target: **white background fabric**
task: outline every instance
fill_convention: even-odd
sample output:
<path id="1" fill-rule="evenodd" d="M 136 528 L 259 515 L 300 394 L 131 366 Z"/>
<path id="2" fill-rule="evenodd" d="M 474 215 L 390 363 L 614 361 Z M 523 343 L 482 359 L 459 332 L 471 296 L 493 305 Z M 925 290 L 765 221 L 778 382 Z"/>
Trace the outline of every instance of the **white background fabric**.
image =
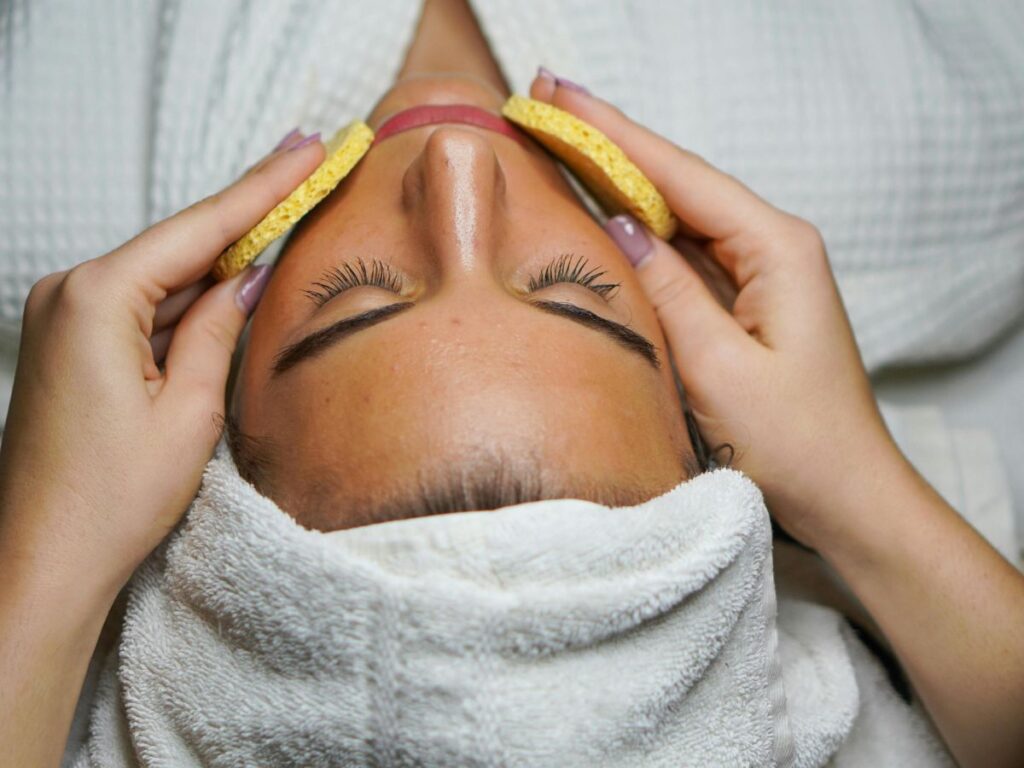
<path id="1" fill-rule="evenodd" d="M 1024 365 L 1024 334 L 1012 324 L 1024 302 L 1024 50 L 1018 43 L 1024 12 L 1018 3 L 833 3 L 685 2 L 598 5 L 580 0 L 553 2 L 478 2 L 477 12 L 513 87 L 523 91 L 538 61 L 584 82 L 648 124 L 734 173 L 770 200 L 815 222 L 823 231 L 865 358 L 872 368 L 983 353 L 992 337 L 1010 334 L 1001 348 L 955 368 L 887 376 L 882 389 L 899 401 L 938 402 L 960 426 L 989 428 L 999 439 L 1024 523 L 1024 408 L 1018 398 Z M 392 79 L 419 10 L 416 0 L 337 5 L 317 12 L 309 2 L 105 2 L 102 10 L 64 0 L 13 0 L 0 6 L 0 278 L 0 319 L 8 393 L 23 298 L 36 278 L 104 252 L 149 224 L 225 184 L 292 125 L 329 130 L 368 108 Z"/>
<path id="2" fill-rule="evenodd" d="M 1024 46 L 1024 6 L 1012 0 L 970 3 L 867 0 L 858 3 L 689 0 L 595 3 L 590 0 L 482 0 L 473 4 L 512 88 L 523 91 L 539 62 L 580 81 L 669 137 L 738 176 L 771 201 L 812 221 L 823 231 L 862 350 L 870 368 L 978 357 L 938 376 L 947 386 L 930 386 L 932 371 L 899 377 L 883 391 L 900 401 L 938 403 L 963 428 L 985 428 L 996 434 L 1024 521 L 1024 408 L 1017 397 L 1024 374 L 1024 333 L 1010 331 L 1024 304 Z M 368 110 L 396 73 L 417 17 L 419 0 L 326 4 L 303 0 L 106 0 L 101 6 L 62 0 L 9 0 L 0 5 L 0 346 L 3 353 L 0 400 L 9 394 L 21 307 L 34 280 L 115 247 L 140 229 L 226 184 L 294 125 L 327 131 Z M 1006 351 L 982 354 L 998 334 L 1014 334 Z"/>
<path id="3" fill-rule="evenodd" d="M 948 470 L 946 492 L 1000 506 L 998 456 L 1006 458 L 1020 509 L 1024 508 L 1024 332 L 1012 330 L 1024 304 L 1024 8 L 1014 0 L 976 2 L 863 0 L 857 3 L 690 0 L 599 2 L 588 0 L 480 0 L 473 5 L 512 86 L 523 92 L 538 63 L 582 82 L 650 126 L 733 173 L 774 203 L 815 222 L 823 232 L 864 356 L 873 371 L 925 361 L 958 361 L 943 368 L 884 374 L 883 391 L 902 403 L 933 403 L 943 408 L 939 418 L 902 418 L 902 442 L 918 445 Z M 21 307 L 33 281 L 113 248 L 144 227 L 226 184 L 294 125 L 325 132 L 369 110 L 396 72 L 419 10 L 418 0 L 320 3 L 309 0 L 106 0 L 100 5 L 61 0 L 8 0 L 0 4 L 0 348 L 3 352 L 0 398 L 9 396 Z M 964 456 L 997 468 L 993 477 L 979 480 Z M 954 478 L 974 477 L 973 490 L 955 489 Z M 1008 340 L 991 352 L 986 345 L 1002 333 Z"/>

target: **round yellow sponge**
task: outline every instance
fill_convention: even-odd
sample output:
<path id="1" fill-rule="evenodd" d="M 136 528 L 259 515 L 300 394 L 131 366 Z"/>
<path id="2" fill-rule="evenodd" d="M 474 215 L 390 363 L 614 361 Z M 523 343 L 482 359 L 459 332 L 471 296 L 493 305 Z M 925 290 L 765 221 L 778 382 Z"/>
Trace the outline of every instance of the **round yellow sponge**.
<path id="1" fill-rule="evenodd" d="M 228 279 L 237 274 L 257 258 L 264 249 L 283 234 L 330 193 L 350 172 L 369 149 L 374 139 L 373 131 L 362 121 L 354 121 L 338 131 L 326 144 L 326 158 L 316 170 L 286 198 L 273 209 L 251 230 L 222 253 L 211 270 L 211 275 L 218 280 Z"/>
<path id="2" fill-rule="evenodd" d="M 642 222 L 659 238 L 668 239 L 675 233 L 677 221 L 664 199 L 651 182 L 617 145 L 599 130 L 569 113 L 549 104 L 513 94 L 502 108 L 502 115 L 522 128 L 548 149 L 572 171 L 595 197 L 609 215 L 628 212 Z"/>

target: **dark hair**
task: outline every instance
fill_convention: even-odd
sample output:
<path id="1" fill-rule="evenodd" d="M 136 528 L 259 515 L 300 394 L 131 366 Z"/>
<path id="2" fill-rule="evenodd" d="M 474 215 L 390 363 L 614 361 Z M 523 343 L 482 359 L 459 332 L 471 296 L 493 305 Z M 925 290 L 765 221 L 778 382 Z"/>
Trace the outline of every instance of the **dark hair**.
<path id="1" fill-rule="evenodd" d="M 700 432 L 694 414 L 690 409 L 686 408 L 683 413 L 689 437 L 694 450 L 693 460 L 699 468 L 698 472 L 691 473 L 691 477 L 697 474 L 720 467 L 726 467 L 730 466 L 734 457 L 734 447 L 729 443 L 722 443 L 710 449 Z M 719 454 L 727 451 L 727 458 L 723 461 L 719 459 Z"/>
<path id="2" fill-rule="evenodd" d="M 353 504 L 348 516 L 352 526 L 392 520 L 466 511 L 487 510 L 546 499 L 563 498 L 584 498 L 608 506 L 630 506 L 647 501 L 654 493 L 640 482 L 614 485 L 602 485 L 592 480 L 556 486 L 541 481 L 541 474 L 531 462 L 494 454 L 476 458 L 472 465 L 450 468 L 442 475 L 417 477 L 415 486 L 381 499 Z M 240 475 L 263 495 L 274 498 L 271 473 L 278 447 L 272 439 L 257 437 L 243 433 L 234 414 L 229 414 L 224 423 L 227 443 Z M 334 487 L 329 480 L 310 489 L 302 502 L 304 524 L 325 531 L 337 526 Z M 687 452 L 681 459 L 681 467 L 688 477 L 696 476 L 708 468 L 707 458 L 710 454 L 700 440 L 700 449 L 694 441 L 695 453 Z"/>

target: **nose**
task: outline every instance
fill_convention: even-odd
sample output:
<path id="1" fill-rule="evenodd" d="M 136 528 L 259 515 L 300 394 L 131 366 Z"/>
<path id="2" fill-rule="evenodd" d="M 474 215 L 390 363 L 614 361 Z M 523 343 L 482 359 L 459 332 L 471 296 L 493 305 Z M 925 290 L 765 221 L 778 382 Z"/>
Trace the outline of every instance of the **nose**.
<path id="1" fill-rule="evenodd" d="M 459 126 L 443 126 L 434 130 L 427 139 L 421 152 L 407 170 L 403 182 L 404 204 L 413 211 L 422 233 L 426 254 L 438 260 L 442 270 L 457 269 L 469 273 L 486 269 L 501 235 L 506 184 L 502 167 L 491 141 L 476 130 Z"/>

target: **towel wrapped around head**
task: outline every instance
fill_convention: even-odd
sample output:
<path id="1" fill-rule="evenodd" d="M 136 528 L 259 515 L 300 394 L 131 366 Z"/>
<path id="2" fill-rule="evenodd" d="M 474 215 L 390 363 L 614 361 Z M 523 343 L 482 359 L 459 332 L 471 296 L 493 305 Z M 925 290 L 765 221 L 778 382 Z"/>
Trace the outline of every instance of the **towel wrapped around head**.
<path id="1" fill-rule="evenodd" d="M 858 685 L 884 686 L 884 675 L 866 652 L 858 673 L 851 659 L 861 652 L 834 611 L 795 601 L 780 612 L 792 625 L 777 632 L 769 518 L 759 491 L 742 473 L 724 469 L 701 475 L 635 508 L 610 508 L 579 500 L 542 501 L 497 510 L 423 517 L 327 533 L 308 531 L 241 479 L 222 441 L 184 522 L 132 577 L 120 646 L 106 660 L 91 713 L 89 737 L 75 758 L 74 766 L 605 766 L 818 766 L 835 757 L 837 764 L 859 765 L 849 743 L 902 760 L 899 765 L 942 765 L 943 752 L 917 712 L 890 694 L 889 710 L 865 709 Z"/>

